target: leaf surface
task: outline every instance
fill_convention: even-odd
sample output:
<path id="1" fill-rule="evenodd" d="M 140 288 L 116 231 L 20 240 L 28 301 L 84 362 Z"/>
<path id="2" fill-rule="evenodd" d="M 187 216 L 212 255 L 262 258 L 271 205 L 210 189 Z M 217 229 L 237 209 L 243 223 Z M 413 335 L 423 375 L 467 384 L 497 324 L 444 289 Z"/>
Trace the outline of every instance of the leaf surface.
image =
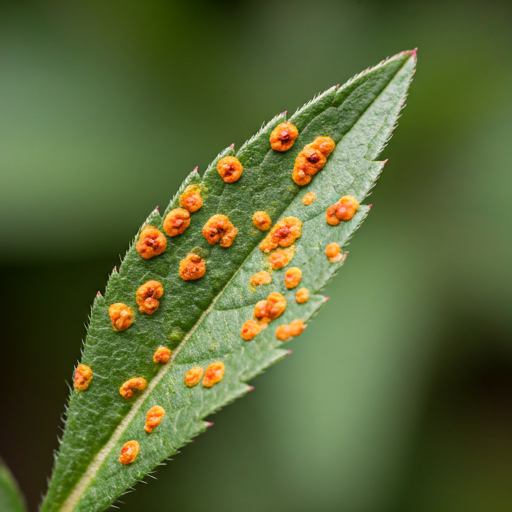
<path id="1" fill-rule="evenodd" d="M 162 230 L 163 219 L 170 210 L 179 206 L 179 196 L 187 185 L 198 184 L 205 204 L 192 215 L 190 227 L 181 235 L 167 239 L 166 252 L 148 261 L 141 258 L 133 243 L 118 271 L 112 273 L 104 296 L 95 298 L 81 362 L 91 367 L 94 376 L 87 391 L 73 391 L 69 400 L 65 430 L 42 512 L 101 511 L 113 503 L 118 497 L 194 437 L 206 429 L 205 417 L 250 390 L 247 381 L 287 354 L 274 334 L 276 327 L 298 318 L 306 322 L 320 310 L 326 299 L 318 293 L 337 272 L 344 260 L 332 264 L 323 252 L 330 241 L 344 246 L 370 210 L 362 204 L 352 219 L 337 226 L 327 225 L 324 212 L 344 195 L 353 195 L 360 202 L 367 196 L 384 165 L 376 159 L 392 133 L 415 68 L 416 52 L 404 52 L 357 76 L 342 87 L 330 88 L 287 119 L 298 128 L 299 135 L 292 149 L 282 153 L 271 150 L 269 140 L 272 129 L 287 118 L 285 113 L 277 116 L 236 152 L 231 146 L 219 154 L 202 177 L 195 171 L 190 174 L 162 216 L 156 209 L 144 223 Z M 251 288 L 249 281 L 253 274 L 269 268 L 268 256 L 257 247 L 266 234 L 254 228 L 252 218 L 254 211 L 265 210 L 274 222 L 291 215 L 302 220 L 302 235 L 294 244 L 294 256 L 289 266 L 301 267 L 303 276 L 299 287 L 309 288 L 311 298 L 304 304 L 295 303 L 295 289 L 287 290 L 283 280 L 286 268 L 272 271 L 272 283 Z M 329 136 L 337 143 L 324 168 L 304 187 L 297 186 L 290 176 L 299 151 L 318 136 Z M 250 341 L 244 341 L 240 334 L 242 324 L 252 317 L 255 304 L 272 292 L 279 292 L 287 298 L 286 312 Z M 212 215 L 225 214 L 239 231 L 234 243 L 229 249 L 207 243 L 201 229 Z M 184 374 L 194 366 L 206 367 L 214 361 L 222 361 L 226 369 L 223 381 L 208 389 L 200 384 L 190 389 L 184 383 Z M 150 278 L 161 282 L 165 290 L 158 310 L 152 315 L 141 314 L 134 299 L 138 288 Z M 178 274 L 179 263 L 192 249 L 206 260 L 206 275 L 197 281 L 183 281 Z M 134 323 L 124 332 L 113 331 L 107 308 L 118 301 L 131 306 L 135 313 Z M 235 155 L 243 165 L 243 176 L 235 183 L 226 185 L 215 168 L 220 157 Z M 124 400 L 117 390 L 131 377 L 145 377 L 148 388 L 131 400 Z M 123 443 L 137 439 L 141 449 L 134 463 L 123 467 L 118 460 Z M 149 435 L 144 430 L 146 412 L 157 404 L 167 411 L 158 427 Z M 171 360 L 163 366 L 152 363 L 154 351 L 162 344 L 173 350 Z M 301 200 L 307 192 L 315 192 L 316 200 L 306 207 Z"/>
<path id="2" fill-rule="evenodd" d="M 17 484 L 9 470 L 1 458 L 0 461 L 0 512 L 26 512 L 24 501 Z"/>

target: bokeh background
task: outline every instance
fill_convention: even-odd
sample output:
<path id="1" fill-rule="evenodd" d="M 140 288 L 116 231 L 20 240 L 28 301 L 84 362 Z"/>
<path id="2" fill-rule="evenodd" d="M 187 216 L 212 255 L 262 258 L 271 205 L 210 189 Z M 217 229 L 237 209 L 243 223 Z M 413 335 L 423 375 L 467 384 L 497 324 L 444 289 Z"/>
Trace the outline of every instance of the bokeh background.
<path id="1" fill-rule="evenodd" d="M 0 368 L 2 379 L 0 452 L 16 475 L 34 512 L 45 490 L 73 369 L 78 357 L 91 302 L 147 214 L 157 205 L 165 206 L 185 176 L 198 164 L 201 172 L 220 150 L 234 142 L 238 147 L 278 111 L 293 111 L 317 93 L 402 50 L 418 47 L 418 69 L 398 129 L 382 156 L 390 160 L 371 198 L 375 208 L 352 242 L 346 266 L 324 293 L 333 298 L 301 337 L 292 342 L 293 355 L 254 380 L 255 391 L 211 418 L 216 425 L 198 438 L 136 491 L 122 498 L 124 512 L 212 510 L 234 511 L 459 512 L 509 512 L 512 507 L 512 94 L 512 3 L 503 1 L 252 0 L 167 2 L 162 0 L 12 1 L 0 3 L 0 33 L 2 70 L 0 215 L 1 343 Z"/>

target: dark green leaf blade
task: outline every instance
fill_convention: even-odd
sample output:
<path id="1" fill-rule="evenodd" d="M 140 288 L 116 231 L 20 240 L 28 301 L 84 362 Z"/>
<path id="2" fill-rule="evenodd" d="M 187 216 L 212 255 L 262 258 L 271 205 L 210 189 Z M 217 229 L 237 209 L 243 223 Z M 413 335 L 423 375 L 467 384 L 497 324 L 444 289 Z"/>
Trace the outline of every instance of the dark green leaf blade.
<path id="1" fill-rule="evenodd" d="M 2 459 L 0 459 L 0 511 L 5 512 L 26 512 L 26 509 L 23 498 L 17 484 L 9 470 Z"/>
<path id="2" fill-rule="evenodd" d="M 161 229 L 166 212 L 178 206 L 179 193 L 189 184 L 200 184 L 205 205 L 193 215 L 190 227 L 181 236 L 169 238 L 166 253 L 150 260 L 143 260 L 132 245 L 118 271 L 113 271 L 104 297 L 98 296 L 94 302 L 82 362 L 92 368 L 95 376 L 87 392 L 73 392 L 69 401 L 65 431 L 48 493 L 41 511 L 102 511 L 129 488 L 206 427 L 203 418 L 248 391 L 246 381 L 286 354 L 275 337 L 275 327 L 297 318 L 306 321 L 318 312 L 326 300 L 317 293 L 339 269 L 343 261 L 331 264 L 323 253 L 327 243 L 336 242 L 343 247 L 365 217 L 369 208 L 362 205 L 352 220 L 330 227 L 325 221 L 325 209 L 344 195 L 353 195 L 361 202 L 369 193 L 384 164 L 375 160 L 389 138 L 405 99 L 416 61 L 415 52 L 404 52 L 359 75 L 341 88 L 331 88 L 301 109 L 289 119 L 300 131 L 293 148 L 283 154 L 272 151 L 268 139 L 273 128 L 286 119 L 284 114 L 276 117 L 236 153 L 231 146 L 217 157 L 202 178 L 195 171 L 189 176 L 163 216 L 154 210 L 145 223 Z M 304 305 L 294 302 L 295 290 L 287 290 L 283 284 L 284 269 L 272 272 L 273 282 L 253 290 L 249 285 L 250 276 L 268 267 L 268 258 L 257 247 L 265 234 L 252 227 L 252 214 L 259 209 L 267 211 L 274 222 L 286 216 L 297 216 L 303 223 L 302 237 L 297 240 L 292 265 L 303 269 L 302 285 L 310 289 L 311 297 Z M 337 143 L 323 170 L 306 187 L 297 187 L 291 177 L 294 161 L 301 148 L 319 135 L 330 136 Z M 253 315 L 254 304 L 276 290 L 287 298 L 288 305 L 284 314 L 250 342 L 242 341 L 240 326 Z M 240 231 L 231 248 L 208 245 L 202 234 L 202 226 L 215 213 L 225 214 Z M 205 366 L 216 360 L 225 362 L 226 373 L 222 382 L 209 390 L 199 386 L 189 389 L 183 383 L 184 374 L 193 366 Z M 138 312 L 134 299 L 138 287 L 149 279 L 161 281 L 165 291 L 158 311 L 150 316 Z M 179 262 L 193 249 L 201 251 L 208 267 L 205 276 L 197 281 L 183 281 L 178 273 Z M 116 302 L 126 303 L 136 311 L 134 325 L 118 334 L 111 329 L 107 306 Z M 225 184 L 216 171 L 217 160 L 227 155 L 236 155 L 244 167 L 242 178 L 234 184 Z M 117 392 L 121 384 L 131 377 L 145 377 L 149 384 L 137 399 L 126 401 Z M 167 412 L 159 426 L 150 436 L 143 429 L 146 411 L 154 405 L 162 405 Z M 135 462 L 123 467 L 118 460 L 122 444 L 133 439 L 140 443 L 141 450 Z M 166 345 L 174 351 L 171 361 L 161 368 L 152 363 L 152 356 L 158 345 Z M 314 191 L 317 199 L 309 206 L 303 206 L 303 194 Z"/>

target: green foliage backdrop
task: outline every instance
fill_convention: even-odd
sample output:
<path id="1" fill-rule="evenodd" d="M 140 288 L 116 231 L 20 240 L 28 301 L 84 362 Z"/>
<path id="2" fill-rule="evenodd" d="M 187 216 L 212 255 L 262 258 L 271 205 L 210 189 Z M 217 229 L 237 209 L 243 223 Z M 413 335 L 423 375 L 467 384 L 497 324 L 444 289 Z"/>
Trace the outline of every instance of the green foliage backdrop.
<path id="1" fill-rule="evenodd" d="M 4 1 L 0 11 L 3 90 L 1 101 L 0 250 L 2 289 L 1 371 L 4 378 L 0 450 L 26 493 L 30 510 L 36 510 L 50 472 L 70 376 L 79 356 L 90 304 L 125 250 L 140 222 L 158 203 L 162 208 L 193 167 L 205 168 L 222 146 L 240 145 L 277 112 L 295 109 L 314 94 L 403 49 L 419 46 L 420 65 L 405 114 L 384 157 L 390 160 L 371 198 L 375 208 L 350 246 L 345 269 L 323 293 L 333 299 L 291 348 L 295 353 L 254 381 L 255 391 L 212 418 L 216 424 L 155 475 L 159 479 L 122 498 L 127 512 L 159 508 L 205 509 L 214 497 L 227 510 L 277 510 L 471 512 L 508 510 L 512 459 L 511 246 L 511 179 L 512 59 L 510 43 L 511 7 L 509 2 L 302 1 L 194 2 L 40 1 Z M 306 366 L 311 369 L 299 385 L 293 378 Z M 218 462 L 215 474 L 207 470 L 210 460 Z M 319 339 L 330 349 L 319 351 Z M 323 384 L 314 376 L 324 373 Z"/>

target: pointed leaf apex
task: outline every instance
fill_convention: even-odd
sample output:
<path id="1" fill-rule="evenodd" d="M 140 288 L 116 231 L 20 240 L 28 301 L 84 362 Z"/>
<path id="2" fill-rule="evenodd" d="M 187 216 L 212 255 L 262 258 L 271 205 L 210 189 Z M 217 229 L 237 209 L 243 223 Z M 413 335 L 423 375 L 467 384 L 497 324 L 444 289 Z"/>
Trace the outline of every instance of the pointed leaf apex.
<path id="1" fill-rule="evenodd" d="M 408 54 L 416 60 L 417 60 L 417 52 L 418 48 L 416 47 L 415 49 L 403 52 L 405 53 L 403 54 Z"/>
<path id="2" fill-rule="evenodd" d="M 196 166 L 193 171 L 193 172 L 198 173 L 198 166 Z"/>
<path id="3" fill-rule="evenodd" d="M 288 355 L 290 355 L 294 352 L 291 350 L 287 350 L 286 353 Z"/>
<path id="4" fill-rule="evenodd" d="M 233 142 L 229 147 L 233 149 L 234 149 L 235 145 Z"/>
<path id="5" fill-rule="evenodd" d="M 207 428 L 211 427 L 215 424 L 212 422 L 206 422 L 205 424 Z"/>
<path id="6" fill-rule="evenodd" d="M 255 389 L 254 386 L 249 386 L 247 390 L 248 392 L 249 390 L 249 392 L 254 390 Z"/>

